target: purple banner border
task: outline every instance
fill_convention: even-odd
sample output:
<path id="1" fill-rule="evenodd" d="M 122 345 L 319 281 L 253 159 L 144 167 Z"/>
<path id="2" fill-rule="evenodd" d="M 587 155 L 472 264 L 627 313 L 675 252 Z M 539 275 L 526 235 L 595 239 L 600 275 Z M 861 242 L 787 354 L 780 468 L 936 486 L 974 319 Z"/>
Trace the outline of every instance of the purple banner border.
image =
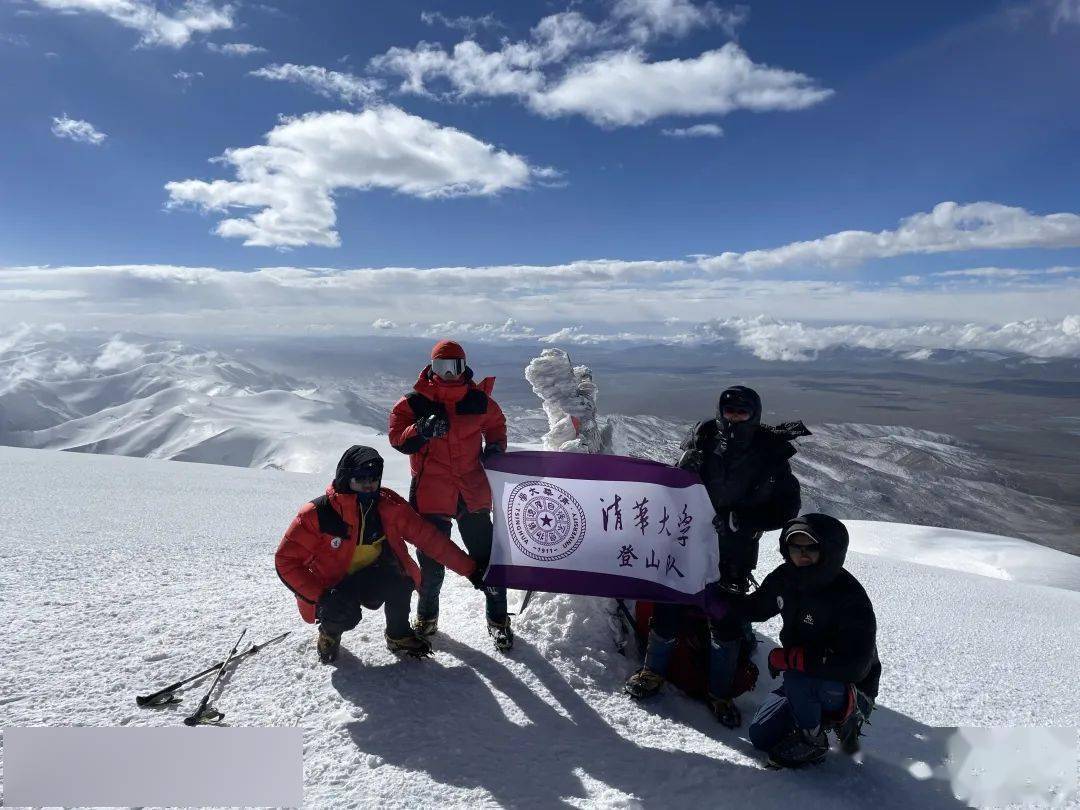
<path id="1" fill-rule="evenodd" d="M 509 474 L 539 478 L 557 478 L 608 481 L 630 481 L 660 485 L 675 488 L 683 488 L 701 484 L 701 478 L 696 474 L 654 461 L 615 455 L 588 454 L 547 451 L 516 451 L 499 454 L 487 461 L 484 466 L 489 470 Z"/>
<path id="2" fill-rule="evenodd" d="M 687 594 L 647 580 L 602 573 L 512 565 L 490 565 L 484 580 L 486 585 L 505 587 L 522 590 L 624 599 L 639 599 L 667 603 L 684 603 L 706 608 L 706 592 Z"/>

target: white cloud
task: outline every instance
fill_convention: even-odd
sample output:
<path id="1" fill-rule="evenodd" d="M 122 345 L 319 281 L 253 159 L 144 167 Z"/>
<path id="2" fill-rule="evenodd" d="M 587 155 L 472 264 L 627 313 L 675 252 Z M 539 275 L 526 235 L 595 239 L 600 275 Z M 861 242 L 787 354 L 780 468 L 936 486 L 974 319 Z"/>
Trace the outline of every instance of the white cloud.
<path id="1" fill-rule="evenodd" d="M 11 45 L 18 47 L 28 47 L 30 43 L 28 39 L 25 35 L 0 32 L 0 43 Z"/>
<path id="2" fill-rule="evenodd" d="M 683 128 L 662 129 L 662 133 L 667 136 L 679 138 L 722 137 L 724 133 L 722 128 L 716 124 L 698 124 Z"/>
<path id="3" fill-rule="evenodd" d="M 248 217 L 223 219 L 216 228 L 217 235 L 244 239 L 244 245 L 283 247 L 309 245 L 334 246 L 339 244 L 333 195 L 338 189 L 389 189 L 425 199 L 469 195 L 492 195 L 508 189 L 524 188 L 532 181 L 535 171 L 522 157 L 495 148 L 460 130 L 439 125 L 391 106 L 381 106 L 354 113 L 342 111 L 311 114 L 283 121 L 266 135 L 266 145 L 230 149 L 218 160 L 235 168 L 237 180 L 183 180 L 166 184 L 170 207 L 188 203 L 210 212 L 219 213 L 238 208 L 260 209 Z"/>
<path id="4" fill-rule="evenodd" d="M 247 43 L 231 43 L 219 44 L 210 42 L 206 44 L 207 49 L 215 53 L 230 56 L 243 57 L 266 52 L 267 48 Z"/>
<path id="5" fill-rule="evenodd" d="M 370 61 L 371 69 L 402 76 L 400 91 L 438 97 L 447 86 L 446 96 L 458 99 L 507 96 L 517 98 L 538 113 L 549 116 L 580 114 L 602 126 L 638 125 L 662 116 L 722 115 L 738 109 L 758 111 L 801 109 L 822 102 L 832 93 L 801 73 L 754 63 L 735 42 L 691 58 L 651 62 L 640 48 L 658 37 L 682 37 L 699 27 L 719 25 L 730 33 L 747 17 L 745 7 L 724 10 L 712 4 L 696 5 L 686 0 L 616 0 L 608 18 L 598 23 L 573 10 L 543 17 L 532 29 L 528 40 L 504 41 L 499 49 L 491 52 L 469 38 L 448 51 L 438 44 L 422 42 L 412 48 L 395 47 Z"/>
<path id="6" fill-rule="evenodd" d="M 793 243 L 777 248 L 739 253 L 726 253 L 704 260 L 706 266 L 716 271 L 765 271 L 788 267 L 852 265 L 874 259 L 895 257 L 903 255 L 954 252 L 982 249 L 1059 248 L 1080 246 L 1080 215 L 1069 213 L 1037 215 L 1020 208 L 989 202 L 964 203 L 944 202 L 937 205 L 929 212 L 915 214 L 902 220 L 898 229 L 877 232 L 859 231 L 843 231 L 818 239 Z"/>
<path id="7" fill-rule="evenodd" d="M 305 332 L 312 323 L 343 334 L 381 321 L 407 325 L 426 315 L 496 339 L 553 337 L 555 341 L 576 342 L 633 338 L 628 325 L 643 324 L 639 336 L 671 334 L 685 323 L 710 320 L 723 313 L 730 331 L 738 324 L 747 346 L 764 355 L 773 339 L 778 355 L 790 356 L 843 340 L 855 345 L 932 347 L 937 345 L 1006 346 L 1033 353 L 1055 352 L 1080 311 L 1080 268 L 1060 264 L 1037 269 L 979 267 L 921 273 L 884 281 L 851 271 L 835 277 L 831 264 L 854 264 L 883 256 L 967 250 L 1080 246 L 1080 217 L 1073 214 L 1041 215 L 992 203 L 948 204 L 904 220 L 898 228 L 839 241 L 836 233 L 816 240 L 757 251 L 667 260 L 585 260 L 556 265 L 507 265 L 421 268 L 397 267 L 340 269 L 280 266 L 239 273 L 209 267 L 119 266 L 0 268 L 0 321 L 53 320 L 60 300 L 71 323 L 120 330 L 215 332 L 263 330 L 271 322 L 280 331 Z M 1061 326 L 1058 332 L 1015 327 L 993 339 L 977 329 L 916 331 L 927 324 L 1024 324 L 1035 318 Z M 255 176 L 255 189 L 203 189 L 223 209 L 250 194 L 281 206 L 277 198 L 258 196 L 263 180 Z M 296 228 L 287 208 L 270 208 L 271 228 Z M 268 188 L 290 202 L 295 190 L 270 178 Z M 823 324 L 849 324 L 857 316 L 863 327 L 822 332 Z M 351 155 L 333 157 L 335 172 L 350 164 Z M 483 311 L 494 326 L 474 323 L 476 311 Z M 302 197 L 290 203 L 307 215 L 311 209 Z M 749 271 L 778 270 L 786 273 L 758 276 Z M 325 155 L 314 138 L 311 153 Z M 752 321 L 765 312 L 774 320 Z M 709 337 L 688 331 L 689 340 Z M 909 336 L 926 334 L 922 343 Z"/>
<path id="8" fill-rule="evenodd" d="M 729 9 L 722 9 L 711 3 L 696 5 L 686 0 L 616 0 L 611 16 L 626 25 L 628 36 L 639 43 L 645 43 L 659 36 L 683 37 L 697 28 L 716 25 L 721 27 L 729 36 L 733 36 L 737 28 L 744 23 L 748 15 L 748 10 L 744 5 Z"/>
<path id="9" fill-rule="evenodd" d="M 204 78 L 204 73 L 200 71 L 191 72 L 182 70 L 173 73 L 173 78 L 181 82 L 185 90 L 193 83 L 195 79 Z"/>
<path id="10" fill-rule="evenodd" d="M 93 125 L 86 121 L 70 118 L 65 114 L 60 117 L 53 117 L 51 131 L 56 137 L 94 145 L 100 145 L 106 140 L 107 135 L 97 130 Z"/>
<path id="11" fill-rule="evenodd" d="M 391 330 L 397 328 L 397 324 L 390 320 L 383 318 L 379 318 L 372 322 L 372 327 L 379 330 Z"/>
<path id="12" fill-rule="evenodd" d="M 102 14 L 123 26 L 136 30 L 141 34 L 140 45 L 162 45 L 178 48 L 187 44 L 195 34 L 205 34 L 216 30 L 232 28 L 234 22 L 234 14 L 232 5 L 218 6 L 206 0 L 187 0 L 171 14 L 159 11 L 154 0 L 35 0 L 38 5 L 52 10 L 69 13 L 89 13 Z"/>
<path id="13" fill-rule="evenodd" d="M 797 321 L 783 321 L 765 317 L 724 319 L 701 325 L 697 333 L 704 337 L 734 341 L 763 360 L 804 361 L 814 359 L 819 351 L 838 346 L 849 346 L 870 349 L 896 350 L 941 348 L 1014 352 L 1039 357 L 1080 356 L 1080 315 L 1071 315 L 1059 321 L 1030 319 L 997 325 L 973 323 L 929 323 L 916 326 L 886 327 L 864 324 L 815 325 Z"/>
<path id="14" fill-rule="evenodd" d="M 94 362 L 94 367 L 103 370 L 116 370 L 134 365 L 144 357 L 144 352 L 141 348 L 126 342 L 118 335 L 112 338 L 102 349 L 101 353 Z"/>
<path id="15" fill-rule="evenodd" d="M 1080 24 L 1080 0 L 1055 0 L 1054 4 L 1052 24 L 1055 31 L 1061 24 Z"/>
<path id="16" fill-rule="evenodd" d="M 483 29 L 492 29 L 505 28 L 506 26 L 495 17 L 492 12 L 479 17 L 465 16 L 449 17 L 441 12 L 423 11 L 420 16 L 422 22 L 428 25 L 434 25 L 438 24 L 448 28 L 461 30 L 471 35 Z"/>
<path id="17" fill-rule="evenodd" d="M 531 106 L 542 114 L 550 116 L 580 114 L 601 126 L 634 126 L 665 116 L 722 115 L 741 109 L 759 112 L 774 110 L 798 110 L 818 104 L 832 94 L 831 90 L 818 87 L 811 78 L 799 73 L 754 63 L 736 43 L 728 43 L 720 49 L 706 52 L 695 58 L 650 62 L 638 50 L 605 55 L 572 68 L 560 82 L 530 99 Z"/>
<path id="18" fill-rule="evenodd" d="M 318 66 L 305 66 L 288 63 L 269 65 L 250 72 L 250 75 L 274 81 L 282 81 L 303 84 L 325 97 L 339 100 L 352 104 L 364 104 L 375 100 L 382 85 L 378 80 L 357 77 L 351 74 L 334 71 Z"/>
<path id="19" fill-rule="evenodd" d="M 544 57 L 538 48 L 516 44 L 505 45 L 501 51 L 489 52 L 470 39 L 456 44 L 450 54 L 438 45 L 422 42 L 413 49 L 394 48 L 372 60 L 372 68 L 403 76 L 401 91 L 420 95 L 432 95 L 429 85 L 435 80 L 444 79 L 450 84 L 454 96 L 461 98 L 507 96 L 526 97 L 542 88 L 544 77 L 539 68 L 544 62 Z"/>
<path id="20" fill-rule="evenodd" d="M 535 329 L 519 324 L 514 318 L 508 318 L 504 321 L 497 323 L 485 323 L 449 321 L 428 324 L 412 323 L 409 328 L 414 334 L 418 333 L 425 336 L 450 339 L 459 338 L 467 338 L 471 340 L 502 341 L 531 340 L 536 339 Z"/>
<path id="21" fill-rule="evenodd" d="M 976 280 L 994 280 L 1032 278 L 1080 273 L 1080 267 L 1066 267 L 1062 266 L 1042 269 L 1026 269 L 991 267 L 983 267 L 945 271 L 934 273 L 936 277 L 969 279 Z"/>
<path id="22" fill-rule="evenodd" d="M 357 334 L 380 318 L 404 325 L 426 318 L 455 321 L 462 334 L 545 336 L 571 324 L 582 328 L 557 338 L 586 343 L 592 336 L 637 332 L 639 340 L 688 331 L 691 323 L 712 320 L 720 311 L 730 318 L 752 319 L 765 312 L 779 321 L 850 323 L 854 316 L 862 323 L 912 329 L 931 323 L 1001 324 L 1036 317 L 1056 323 L 1080 313 L 1080 279 L 1074 276 L 1049 276 L 1039 281 L 956 285 L 951 280 L 914 287 L 868 281 L 785 280 L 711 276 L 699 268 L 688 278 L 684 262 L 637 263 L 608 261 L 544 267 L 370 268 L 344 269 L 269 267 L 247 272 L 194 267 L 120 266 L 0 268 L 0 291 L 66 292 L 65 318 L 71 328 L 184 332 L 201 334 L 263 332 L 269 323 L 281 333 L 305 333 L 313 323 L 340 334 Z M 7 302 L 0 295 L 0 321 L 55 321 L 58 304 L 45 295 Z M 475 323 L 475 312 L 485 311 L 495 326 Z M 689 332 L 689 339 L 702 340 L 710 336 Z M 412 325 L 406 333 L 421 334 L 421 327 Z M 682 321 L 664 325 L 676 312 Z M 506 319 L 514 319 L 513 329 L 504 328 Z"/>

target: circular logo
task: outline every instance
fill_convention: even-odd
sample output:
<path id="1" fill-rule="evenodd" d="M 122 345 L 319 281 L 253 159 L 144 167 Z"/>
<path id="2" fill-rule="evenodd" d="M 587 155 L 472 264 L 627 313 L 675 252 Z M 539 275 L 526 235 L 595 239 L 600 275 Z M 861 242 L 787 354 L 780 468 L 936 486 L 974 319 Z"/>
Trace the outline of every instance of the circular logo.
<path id="1" fill-rule="evenodd" d="M 331 545 L 333 549 L 339 549 L 342 543 L 342 538 L 338 537 L 333 537 L 331 541 Z"/>
<path id="2" fill-rule="evenodd" d="M 576 551 L 584 539 L 586 526 L 585 512 L 579 502 L 564 489 L 543 481 L 535 480 L 520 483 L 511 491 L 508 504 L 509 532 L 511 540 L 521 552 L 534 559 L 545 562 L 563 559 Z"/>

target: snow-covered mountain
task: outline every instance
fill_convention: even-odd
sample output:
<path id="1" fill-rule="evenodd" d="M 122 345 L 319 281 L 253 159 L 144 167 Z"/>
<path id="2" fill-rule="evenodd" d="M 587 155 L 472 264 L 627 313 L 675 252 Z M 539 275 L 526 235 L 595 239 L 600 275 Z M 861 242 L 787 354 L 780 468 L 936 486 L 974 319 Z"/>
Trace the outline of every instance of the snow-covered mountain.
<path id="1" fill-rule="evenodd" d="M 348 444 L 379 442 L 378 432 L 385 433 L 386 403 L 358 393 L 347 386 L 322 387 L 272 372 L 222 353 L 190 347 L 179 342 L 118 335 L 104 344 L 84 337 L 50 336 L 20 343 L 19 348 L 0 353 L 0 442 L 7 445 L 156 458 L 304 472 L 328 472 Z M 388 463 L 400 462 L 388 456 Z"/>
<path id="2" fill-rule="evenodd" d="M 906 427 L 850 424 L 811 424 L 813 436 L 797 441 L 798 451 L 791 464 L 802 485 L 804 511 L 816 510 L 852 519 L 893 521 L 1026 537 L 1043 541 L 1061 534 L 1060 526 L 1071 526 L 1073 519 L 1064 507 L 1049 499 L 1028 494 L 1015 486 L 1008 472 L 991 463 L 961 440 L 946 434 Z M 616 452 L 671 463 L 679 457 L 678 445 L 686 436 L 687 426 L 656 417 L 615 415 L 611 418 Z"/>
<path id="3" fill-rule="evenodd" d="M 391 449 L 385 434 L 388 409 L 412 382 L 383 374 L 358 374 L 356 379 L 322 379 L 316 383 L 272 371 L 233 354 L 185 345 L 178 341 L 127 335 L 104 340 L 95 336 L 29 332 L 0 345 L 0 444 L 329 474 L 343 449 L 354 443 L 378 447 L 394 475 L 404 474 L 408 459 Z M 804 505 L 851 519 L 884 520 L 1019 536 L 1066 548 L 1062 536 L 1076 522 L 1064 506 L 1047 498 L 1031 495 L 967 444 L 949 435 L 905 427 L 857 424 L 812 424 L 813 436 L 800 442 L 793 464 L 803 485 Z M 689 426 L 655 416 L 611 415 L 614 452 L 672 462 Z M 505 405 L 514 447 L 537 446 L 548 425 L 537 399 L 536 408 Z"/>
<path id="4" fill-rule="evenodd" d="M 585 597 L 540 594 L 516 621 L 519 641 L 510 655 L 495 654 L 485 631 L 481 598 L 464 580 L 448 576 L 433 659 L 399 662 L 382 645 L 383 618 L 374 610 L 344 639 L 342 661 L 333 668 L 317 664 L 313 635 L 273 571 L 272 553 L 296 508 L 323 489 L 322 476 L 0 447 L 0 520 L 0 607 L 4 614 L 0 687 L 3 725 L 177 725 L 202 694 L 198 686 L 177 707 L 138 709 L 133 698 L 219 660 L 244 626 L 257 641 L 293 629 L 287 640 L 237 665 L 215 703 L 232 725 L 305 727 L 305 806 L 310 808 L 393 807 L 694 807 L 719 804 L 763 808 L 951 808 L 990 803 L 983 790 L 1011 770 L 1027 779 L 1050 762 L 1045 751 L 1009 752 L 994 762 L 994 781 L 974 774 L 981 766 L 955 758 L 956 726 L 1079 726 L 1080 710 L 1072 686 L 1080 660 L 1080 559 L 1018 540 L 881 523 L 853 523 L 848 568 L 864 583 L 877 611 L 884 681 L 860 763 L 838 755 L 808 772 L 767 772 L 741 730 L 720 728 L 705 708 L 669 687 L 654 701 L 639 705 L 621 694 L 621 683 L 638 663 L 613 651 L 603 604 Z M 763 663 L 778 628 L 771 623 L 759 626 L 761 678 L 755 691 L 739 699 L 748 716 L 774 686 Z M 1062 781 L 1055 806 L 1076 806 L 1075 770 Z M 763 541 L 763 570 L 778 563 L 772 534 Z M 402 488 L 408 479 L 394 472 L 387 483 Z"/>

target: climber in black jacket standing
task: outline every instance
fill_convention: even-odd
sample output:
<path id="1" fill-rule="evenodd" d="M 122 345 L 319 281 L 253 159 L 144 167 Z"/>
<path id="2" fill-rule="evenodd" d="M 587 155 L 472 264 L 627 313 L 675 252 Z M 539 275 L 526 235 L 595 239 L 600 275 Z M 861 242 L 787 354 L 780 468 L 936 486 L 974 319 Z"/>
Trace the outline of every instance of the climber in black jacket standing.
<path id="1" fill-rule="evenodd" d="M 761 424 L 762 406 L 758 393 L 744 386 L 734 386 L 724 390 L 718 401 L 716 418 L 698 423 L 682 446 L 685 451 L 676 466 L 700 474 L 716 513 L 714 521 L 720 558 L 719 585 L 727 594 L 746 594 L 758 554 L 758 539 L 763 531 L 777 529 L 800 512 L 800 488 L 788 461 L 796 452 L 790 440 L 810 433 L 800 421 L 773 427 Z M 628 678 L 624 690 L 637 700 L 656 694 L 662 686 L 687 608 L 682 605 L 657 603 L 653 615 L 644 666 Z M 730 678 L 713 664 L 712 659 L 719 651 L 714 627 L 713 642 L 710 648 L 709 679 L 707 702 L 719 722 L 733 728 L 742 722 L 732 699 Z"/>

